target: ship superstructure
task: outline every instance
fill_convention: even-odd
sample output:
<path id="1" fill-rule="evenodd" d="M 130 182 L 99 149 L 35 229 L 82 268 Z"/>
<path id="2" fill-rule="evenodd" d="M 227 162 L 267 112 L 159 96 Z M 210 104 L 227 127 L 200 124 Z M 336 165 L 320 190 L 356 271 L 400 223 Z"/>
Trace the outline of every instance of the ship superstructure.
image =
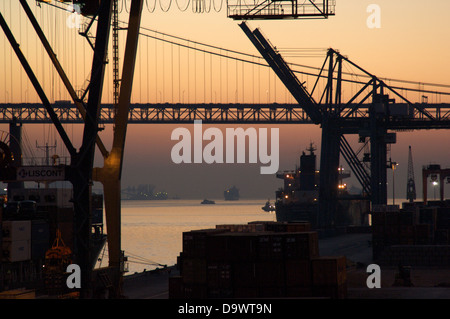
<path id="1" fill-rule="evenodd" d="M 284 181 L 283 187 L 276 191 L 276 215 L 277 221 L 309 221 L 313 227 L 318 227 L 319 203 L 319 180 L 320 174 L 316 164 L 317 160 L 313 143 L 306 150 L 308 153 L 303 152 L 300 158 L 300 166 L 294 170 L 279 172 L 276 176 Z M 339 167 L 339 175 L 338 194 L 340 198 L 338 206 L 338 214 L 335 219 L 335 225 L 348 224 L 363 224 L 366 220 L 369 209 L 369 201 L 350 195 L 347 190 L 347 185 L 344 180 L 351 176 L 343 167 Z"/>

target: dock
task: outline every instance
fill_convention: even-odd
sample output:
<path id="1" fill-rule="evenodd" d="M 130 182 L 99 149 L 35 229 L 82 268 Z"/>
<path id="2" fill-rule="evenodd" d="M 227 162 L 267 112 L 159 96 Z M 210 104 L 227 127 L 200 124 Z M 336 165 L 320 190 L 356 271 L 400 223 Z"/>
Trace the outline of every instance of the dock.
<path id="1" fill-rule="evenodd" d="M 366 281 L 368 276 L 367 267 L 372 261 L 371 234 L 346 234 L 330 238 L 323 238 L 319 240 L 320 255 L 338 256 L 345 255 L 347 260 L 347 299 L 450 299 L 450 265 L 446 267 L 411 267 L 411 277 L 412 287 L 402 287 L 394 286 L 397 270 L 396 266 L 381 266 L 381 288 L 367 288 Z M 133 274 L 124 277 L 124 294 L 127 299 L 169 299 L 169 278 L 180 274 L 175 265 L 164 269 Z"/>

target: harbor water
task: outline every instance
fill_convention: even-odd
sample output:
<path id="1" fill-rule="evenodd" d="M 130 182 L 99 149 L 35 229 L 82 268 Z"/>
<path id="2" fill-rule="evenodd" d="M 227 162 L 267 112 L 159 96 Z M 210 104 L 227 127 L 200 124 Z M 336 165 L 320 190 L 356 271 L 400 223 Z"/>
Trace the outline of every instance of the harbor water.
<path id="1" fill-rule="evenodd" d="M 182 249 L 182 232 L 200 229 L 214 228 L 220 224 L 240 224 L 255 221 L 275 221 L 275 214 L 261 210 L 267 199 L 255 200 L 241 200 L 235 201 L 215 200 L 215 204 L 201 204 L 201 200 L 152 200 L 148 201 L 132 200 L 122 200 L 122 249 L 128 258 L 128 274 L 155 269 L 159 264 L 170 266 L 175 264 Z M 107 249 L 105 253 L 100 255 L 99 265 L 107 266 Z"/>

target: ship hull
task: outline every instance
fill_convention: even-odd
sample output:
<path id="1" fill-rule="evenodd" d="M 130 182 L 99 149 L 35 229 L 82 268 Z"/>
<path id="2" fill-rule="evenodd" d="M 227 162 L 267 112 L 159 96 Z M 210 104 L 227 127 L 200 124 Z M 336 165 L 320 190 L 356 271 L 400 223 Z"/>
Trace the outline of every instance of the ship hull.
<path id="1" fill-rule="evenodd" d="M 314 204 L 301 204 L 291 203 L 289 204 L 277 203 L 275 213 L 276 211 L 276 220 L 279 222 L 309 222 L 312 228 L 317 228 L 317 217 L 318 205 Z"/>
<path id="2" fill-rule="evenodd" d="M 318 202 L 309 204 L 305 203 L 284 203 L 280 202 L 276 204 L 276 220 L 279 222 L 292 222 L 305 221 L 309 222 L 314 229 L 321 228 L 318 222 L 319 208 Z M 338 226 L 363 225 L 367 224 L 367 214 L 369 211 L 369 200 L 354 199 L 349 200 L 342 200 L 338 201 L 336 216 L 334 218 L 334 225 Z"/>

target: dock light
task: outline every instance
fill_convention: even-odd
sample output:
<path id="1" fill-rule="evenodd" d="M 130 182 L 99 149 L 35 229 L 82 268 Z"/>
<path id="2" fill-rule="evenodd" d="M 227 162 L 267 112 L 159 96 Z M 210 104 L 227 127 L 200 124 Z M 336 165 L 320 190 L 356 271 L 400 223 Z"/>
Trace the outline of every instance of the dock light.
<path id="1" fill-rule="evenodd" d="M 434 192 L 434 200 L 436 200 L 436 187 L 439 183 L 437 181 L 433 181 L 432 183 Z"/>

